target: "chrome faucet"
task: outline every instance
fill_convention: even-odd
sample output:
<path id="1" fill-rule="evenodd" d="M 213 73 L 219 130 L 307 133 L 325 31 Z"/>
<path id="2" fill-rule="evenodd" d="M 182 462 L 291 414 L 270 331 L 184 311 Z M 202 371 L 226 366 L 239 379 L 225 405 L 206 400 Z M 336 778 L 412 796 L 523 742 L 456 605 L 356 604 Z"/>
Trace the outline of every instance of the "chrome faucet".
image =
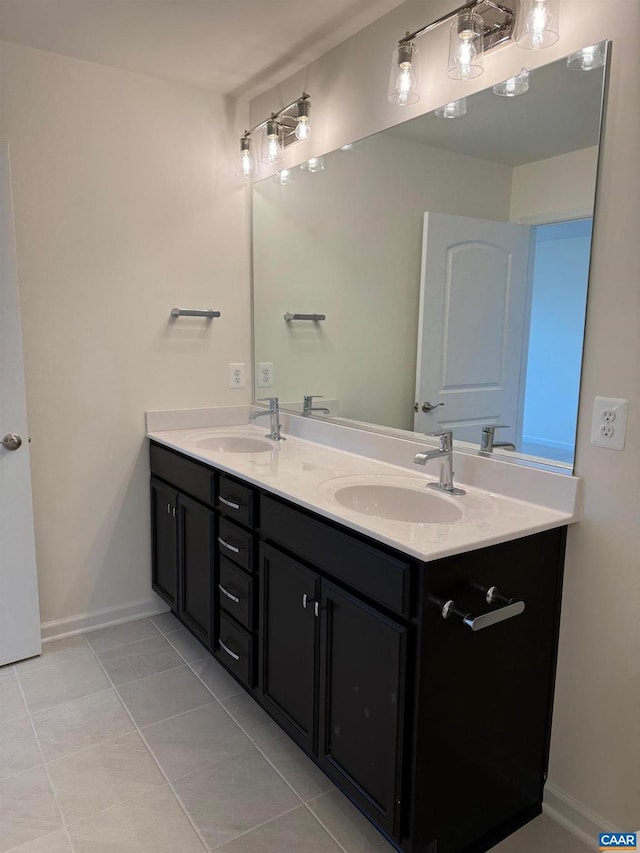
<path id="1" fill-rule="evenodd" d="M 439 483 L 429 483 L 427 488 L 436 489 L 454 495 L 464 495 L 465 491 L 454 486 L 453 481 L 453 436 L 452 431 L 442 431 L 429 434 L 438 436 L 439 442 L 439 449 L 425 452 L 419 452 L 414 458 L 414 463 L 424 465 L 429 461 L 435 459 L 441 459 Z"/>
<path id="2" fill-rule="evenodd" d="M 269 402 L 269 409 L 265 411 L 254 412 L 249 415 L 250 420 L 254 420 L 261 416 L 270 415 L 270 433 L 264 436 L 275 441 L 284 441 L 287 439 L 280 434 L 281 426 L 279 420 L 279 402 L 278 397 L 269 397 L 267 398 L 259 398 L 259 402 Z"/>
<path id="3" fill-rule="evenodd" d="M 509 428 L 509 425 L 486 425 L 482 427 L 480 451 L 484 453 L 492 453 L 494 448 L 501 448 L 512 451 L 516 451 L 516 445 L 512 442 L 503 442 L 494 440 L 496 429 Z"/>
<path id="4" fill-rule="evenodd" d="M 303 400 L 303 415 L 308 415 L 314 412 L 320 412 L 328 414 L 331 414 L 330 409 L 323 407 L 313 407 L 313 400 L 317 398 L 322 398 L 323 395 L 304 395 Z"/>

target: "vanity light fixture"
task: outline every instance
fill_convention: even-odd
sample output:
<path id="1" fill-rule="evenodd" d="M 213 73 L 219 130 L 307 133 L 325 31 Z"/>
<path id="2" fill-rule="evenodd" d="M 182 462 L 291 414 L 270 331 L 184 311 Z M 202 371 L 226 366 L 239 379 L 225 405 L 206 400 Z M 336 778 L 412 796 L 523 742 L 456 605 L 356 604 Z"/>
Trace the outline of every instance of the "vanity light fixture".
<path id="1" fill-rule="evenodd" d="M 559 38 L 558 22 L 559 18 L 559 0 L 521 0 L 520 21 L 516 42 L 519 47 L 530 50 L 538 50 L 546 48 L 556 43 Z"/>
<path id="2" fill-rule="evenodd" d="M 527 68 L 522 68 L 519 74 L 493 86 L 493 92 L 497 95 L 505 97 L 514 97 L 526 93 L 529 89 L 529 72 Z"/>
<path id="3" fill-rule="evenodd" d="M 584 48 L 573 53 L 567 57 L 567 67 L 573 69 L 587 71 L 599 68 L 605 64 L 606 54 L 605 43 L 601 42 Z"/>
<path id="4" fill-rule="evenodd" d="M 290 183 L 294 180 L 293 175 L 293 169 L 285 169 L 277 170 L 274 176 L 274 181 L 275 183 L 283 186 Z"/>
<path id="5" fill-rule="evenodd" d="M 311 132 L 309 121 L 311 107 L 309 95 L 304 91 L 301 96 L 277 112 L 272 113 L 269 118 L 263 120 L 250 129 L 245 131 L 240 140 L 240 150 L 241 156 L 237 174 L 247 180 L 255 173 L 255 159 L 253 149 L 253 135 L 263 130 L 260 160 L 270 165 L 278 165 L 283 162 L 284 148 L 291 143 L 309 139 Z"/>
<path id="6" fill-rule="evenodd" d="M 436 108 L 435 113 L 437 117 L 452 119 L 464 116 L 467 112 L 467 102 L 465 97 Z"/>
<path id="7" fill-rule="evenodd" d="M 308 171 L 314 173 L 324 171 L 325 168 L 324 157 L 322 156 L 311 158 L 300 165 L 301 170 Z"/>
<path id="8" fill-rule="evenodd" d="M 387 99 L 392 103 L 401 106 L 417 103 L 420 99 L 418 92 L 420 80 L 420 55 L 415 43 L 416 39 L 446 22 L 451 22 L 448 75 L 454 79 L 467 80 L 480 75 L 483 70 L 483 54 L 512 38 L 516 23 L 515 0 L 509 0 L 510 6 L 493 0 L 471 0 L 464 5 L 413 32 L 408 32 L 399 42 L 393 54 Z"/>

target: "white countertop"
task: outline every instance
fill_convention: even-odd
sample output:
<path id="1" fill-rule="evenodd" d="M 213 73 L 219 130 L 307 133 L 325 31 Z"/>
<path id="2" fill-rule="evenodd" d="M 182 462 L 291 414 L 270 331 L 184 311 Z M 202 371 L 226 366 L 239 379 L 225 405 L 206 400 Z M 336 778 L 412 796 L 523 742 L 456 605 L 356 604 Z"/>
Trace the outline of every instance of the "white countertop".
<path id="1" fill-rule="evenodd" d="M 183 425 L 189 418 L 155 418 L 147 416 L 150 439 L 247 481 L 252 484 L 424 561 L 428 561 L 507 541 L 564 525 L 576 520 L 577 486 L 573 498 L 565 507 L 547 506 L 511 497 L 454 480 L 468 492 L 461 497 L 440 496 L 441 500 L 453 503 L 460 509 L 463 517 L 452 523 L 413 523 L 374 517 L 343 506 L 335 500 L 334 493 L 339 487 L 361 483 L 377 483 L 401 485 L 421 491 L 436 478 L 428 473 L 388 463 L 288 434 L 285 442 L 275 443 L 267 451 L 252 453 L 227 452 L 199 447 L 197 442 L 208 436 L 243 436 L 263 439 L 265 432 L 265 418 L 257 425 L 245 423 L 249 407 L 243 417 L 216 417 L 213 422 L 227 422 L 224 426 L 204 426 L 202 418 L 193 419 L 194 428 L 156 429 L 159 424 Z M 566 489 L 561 481 L 548 480 L 545 489 Z M 499 480 L 494 467 L 487 469 L 492 484 Z M 507 481 L 514 476 L 504 465 Z M 437 475 L 438 467 L 435 463 L 428 469 Z M 544 472 L 532 472 L 532 482 Z M 416 453 L 419 445 L 409 444 L 411 451 Z M 532 488 L 537 497 L 541 494 L 540 488 Z M 490 467 L 494 460 L 481 460 Z M 474 470 L 467 461 L 467 472 Z"/>

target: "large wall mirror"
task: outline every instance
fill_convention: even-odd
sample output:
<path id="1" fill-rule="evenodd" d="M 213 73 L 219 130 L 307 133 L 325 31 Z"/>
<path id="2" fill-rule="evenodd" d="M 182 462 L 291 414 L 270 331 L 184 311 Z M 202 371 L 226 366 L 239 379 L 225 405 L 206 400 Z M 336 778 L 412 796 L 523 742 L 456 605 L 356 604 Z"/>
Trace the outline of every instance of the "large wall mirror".
<path id="1" fill-rule="evenodd" d="M 255 397 L 278 396 L 283 408 L 302 413 L 304 396 L 315 395 L 311 416 L 328 417 L 368 428 L 401 430 L 416 439 L 439 428 L 452 428 L 455 440 L 478 450 L 484 425 L 496 425 L 494 452 L 529 461 L 537 459 L 571 472 L 573 463 L 605 65 L 564 59 L 530 72 L 528 91 L 510 98 L 488 88 L 449 108 L 464 114 L 452 119 L 430 112 L 253 186 L 253 225 Z"/>

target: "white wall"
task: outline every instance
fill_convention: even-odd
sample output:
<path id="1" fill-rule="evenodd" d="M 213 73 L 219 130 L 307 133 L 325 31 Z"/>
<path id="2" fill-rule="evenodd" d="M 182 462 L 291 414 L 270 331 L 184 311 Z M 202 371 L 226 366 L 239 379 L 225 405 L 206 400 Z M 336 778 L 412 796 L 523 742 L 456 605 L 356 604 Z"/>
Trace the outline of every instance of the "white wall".
<path id="1" fill-rule="evenodd" d="M 306 392 L 337 399 L 341 417 L 413 430 L 420 271 L 424 211 L 433 211 L 508 220 L 512 168 L 426 146 L 411 140 L 383 135 L 359 142 L 349 151 L 336 151 L 326 158 L 326 171 L 314 174 L 296 170 L 294 183 L 279 187 L 270 178 L 256 185 L 254 197 L 254 278 L 256 317 L 256 361 L 274 362 L 275 385 L 268 391 L 286 401 L 300 401 Z M 326 313 L 326 321 L 318 324 L 282 321 L 284 312 Z"/>
<path id="2" fill-rule="evenodd" d="M 446 78 L 447 27 L 426 36 L 422 103 L 399 111 L 386 101 L 389 56 L 399 37 L 456 7 L 452 1 L 434 0 L 426 9 L 423 0 L 410 0 L 251 104 L 253 121 L 296 98 L 303 87 L 313 98 L 313 138 L 289 154 L 291 164 L 323 153 L 513 75 L 524 65 L 532 68 L 557 59 L 581 47 L 608 37 L 613 40 L 609 96 L 597 199 L 577 450 L 576 472 L 584 477 L 584 520 L 569 530 L 550 773 L 550 783 L 573 818 L 582 811 L 592 831 L 605 820 L 618 829 L 635 829 L 640 813 L 640 421 L 640 290 L 637 279 L 640 257 L 637 224 L 640 219 L 640 174 L 636 165 L 639 134 L 640 66 L 636 39 L 640 28 L 640 4 L 632 0 L 562 0 L 561 38 L 555 46 L 539 53 L 528 53 L 511 44 L 487 56 L 482 79 L 461 84 Z M 619 453 L 589 445 L 590 415 L 595 394 L 629 398 L 626 450 Z M 572 812 L 569 796 L 579 804 Z"/>
<path id="3" fill-rule="evenodd" d="M 7 43 L 2 45 L 0 135 L 10 141 L 25 356 L 41 609 L 44 623 L 151 597 L 147 450 L 144 434 L 144 410 L 248 401 L 250 392 L 226 390 L 228 361 L 250 362 L 246 192 L 233 177 L 233 160 L 237 139 L 229 103 L 203 91 Z M 167 322 L 173 306 L 220 308 L 223 317 L 209 324 L 196 318 Z"/>

